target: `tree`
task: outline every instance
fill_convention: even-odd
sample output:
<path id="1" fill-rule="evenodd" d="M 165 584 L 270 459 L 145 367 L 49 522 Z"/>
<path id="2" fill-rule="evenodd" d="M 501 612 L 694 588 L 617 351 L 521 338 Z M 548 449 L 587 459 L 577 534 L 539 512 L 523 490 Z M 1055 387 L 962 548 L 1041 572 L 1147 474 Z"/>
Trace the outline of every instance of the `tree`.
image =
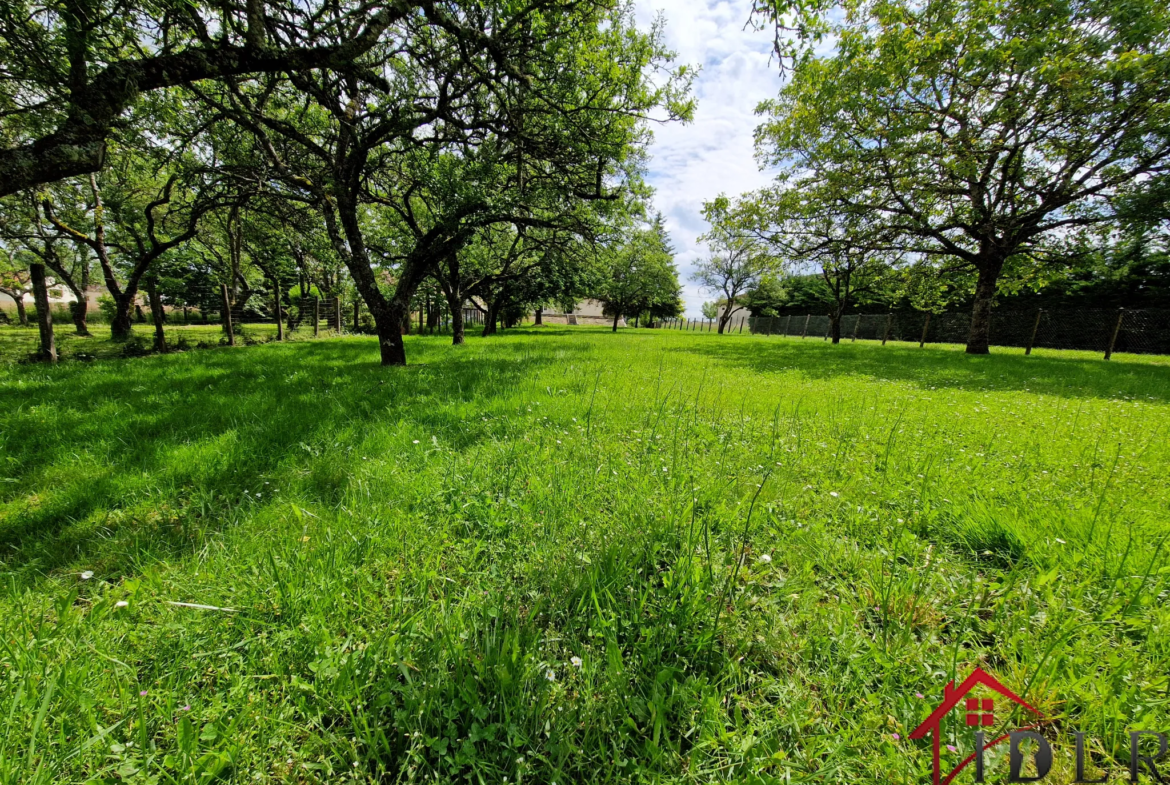
<path id="1" fill-rule="evenodd" d="M 757 4 L 757 12 L 778 24 L 778 51 L 792 67 L 792 79 L 777 99 L 760 105 L 767 118 L 756 134 L 763 161 L 786 167 L 786 185 L 795 190 L 816 186 L 832 204 L 873 214 L 886 224 L 899 249 L 916 257 L 945 258 L 952 267 L 969 269 L 976 278 L 967 352 L 987 353 L 990 313 L 1004 266 L 1055 262 L 1051 248 L 1070 233 L 1115 219 L 1114 199 L 1138 182 L 1166 171 L 1170 150 L 1164 108 L 1170 97 L 1170 13 L 1164 4 L 1143 0 L 1121 7 L 1104 0 L 1065 4 L 968 0 L 849 0 L 803 4 L 769 0 Z M 811 47 L 826 34 L 838 42 L 830 54 L 818 54 Z"/>
<path id="2" fill-rule="evenodd" d="M 535 1 L 506 7 L 491 3 L 462 10 L 439 25 L 417 14 L 403 21 L 400 41 L 371 50 L 369 67 L 291 75 L 291 86 L 274 77 L 248 85 L 228 84 L 218 91 L 198 90 L 208 105 L 239 123 L 254 136 L 269 176 L 283 191 L 320 209 L 335 251 L 345 263 L 375 322 L 383 365 L 406 364 L 401 332 L 418 285 L 489 226 L 511 225 L 516 231 L 539 228 L 586 232 L 581 203 L 617 201 L 642 162 L 648 112 L 665 108 L 666 119 L 690 117 L 689 71 L 669 71 L 663 85 L 651 80 L 671 57 L 662 46 L 660 24 L 647 35 L 636 30 L 629 7 L 608 2 L 548 4 Z M 368 234 L 376 212 L 392 215 L 384 253 L 372 254 Z M 392 269 L 393 291 L 383 292 L 377 267 Z M 389 82 L 370 77 L 373 66 L 395 73 Z"/>
<path id="3" fill-rule="evenodd" d="M 120 340 L 130 338 L 132 315 L 140 288 L 152 265 L 163 255 L 195 237 L 200 219 L 219 204 L 219 195 L 205 172 L 195 167 L 184 167 L 181 156 L 161 167 L 156 156 L 168 158 L 165 151 L 151 151 L 145 154 L 132 150 L 120 152 L 118 163 L 90 181 L 92 200 L 87 207 L 92 228 L 83 229 L 65 221 L 64 215 L 48 197 L 42 203 L 45 216 L 61 235 L 92 249 L 98 259 L 106 287 L 115 302 L 115 312 L 110 325 L 113 339 Z"/>
<path id="4" fill-rule="evenodd" d="M 62 3 L 13 0 L 0 4 L 0 132 L 6 146 L 0 150 L 0 196 L 69 177 L 101 171 L 107 160 L 107 142 L 125 113 L 143 93 L 210 80 L 226 80 L 250 74 L 273 74 L 321 69 L 350 68 L 387 35 L 388 31 L 408 18 L 421 17 L 438 26 L 453 24 L 459 10 L 428 0 L 404 0 L 380 6 L 356 2 L 293 2 L 289 0 L 229 0 L 211 5 L 148 4 L 131 0 L 69 0 Z"/>
<path id="5" fill-rule="evenodd" d="M 724 306 L 718 322 L 718 332 L 722 334 L 736 312 L 744 306 L 739 299 L 758 283 L 762 275 L 778 271 L 778 259 L 766 254 L 757 237 L 744 222 L 745 217 L 727 197 L 721 196 L 711 202 L 705 203 L 703 209 L 704 216 L 711 225 L 711 230 L 698 239 L 707 242 L 713 253 L 698 265 L 691 278 L 705 290 L 722 294 Z"/>
<path id="6" fill-rule="evenodd" d="M 753 317 L 771 318 L 777 316 L 782 308 L 786 307 L 789 301 L 789 290 L 778 275 L 770 274 L 762 277 L 755 287 L 748 291 L 743 299 L 744 306 Z"/>
<path id="7" fill-rule="evenodd" d="M 17 310 L 19 326 L 28 326 L 28 320 L 24 297 L 33 292 L 32 282 L 26 267 L 16 260 L 9 249 L 3 248 L 0 252 L 0 292 L 8 296 L 13 300 Z"/>
<path id="8" fill-rule="evenodd" d="M 863 295 L 870 294 L 883 285 L 900 259 L 894 236 L 883 222 L 873 220 L 872 214 L 842 206 L 816 184 L 799 189 L 784 187 L 784 178 L 780 178 L 780 187 L 764 190 L 741 199 L 734 208 L 739 226 L 766 246 L 775 257 L 783 259 L 795 271 L 802 271 L 820 278 L 812 293 L 827 308 L 833 344 L 840 343 L 842 317 Z"/>
<path id="9" fill-rule="evenodd" d="M 57 283 L 62 283 L 73 293 L 75 301 L 69 304 L 77 335 L 89 336 L 87 321 L 87 291 L 90 281 L 90 260 L 87 246 L 70 242 L 61 242 L 51 226 L 47 226 L 40 213 L 36 194 L 30 193 L 9 197 L 0 202 L 0 231 L 11 244 L 14 253 L 25 256 L 48 268 Z M 58 183 L 55 190 L 68 190 L 73 184 Z"/>
<path id="10" fill-rule="evenodd" d="M 596 297 L 604 303 L 603 313 L 613 317 L 613 331 L 617 332 L 618 322 L 624 316 L 630 317 L 645 312 L 678 312 L 681 289 L 673 258 L 659 233 L 652 227 L 633 227 L 623 239 L 601 250 L 607 272 Z"/>
<path id="11" fill-rule="evenodd" d="M 710 320 L 714 320 L 719 316 L 720 308 L 720 302 L 704 302 L 701 306 L 701 312 L 704 318 Z"/>

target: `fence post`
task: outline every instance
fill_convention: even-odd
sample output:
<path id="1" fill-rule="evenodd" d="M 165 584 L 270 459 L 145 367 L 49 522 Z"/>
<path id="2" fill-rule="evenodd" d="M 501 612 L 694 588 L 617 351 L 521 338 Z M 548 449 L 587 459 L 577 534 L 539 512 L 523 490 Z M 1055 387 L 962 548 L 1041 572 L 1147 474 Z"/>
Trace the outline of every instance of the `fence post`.
<path id="1" fill-rule="evenodd" d="M 355 300 L 354 307 L 354 331 L 356 334 L 359 330 L 360 300 Z"/>
<path id="2" fill-rule="evenodd" d="M 227 334 L 229 346 L 235 346 L 234 334 L 231 315 L 228 288 L 226 284 L 221 284 L 221 290 L 223 309 L 223 323 L 224 329 Z"/>
<path id="3" fill-rule="evenodd" d="M 1110 360 L 1121 328 L 1125 312 L 1125 308 L 1118 308 L 1118 317 L 1109 343 L 1104 356 L 1104 360 Z"/>
<path id="4" fill-rule="evenodd" d="M 927 335 L 927 331 L 928 331 L 932 314 L 928 311 L 927 314 L 922 333 L 920 340 L 920 348 L 923 348 Z"/>
<path id="5" fill-rule="evenodd" d="M 283 319 L 280 287 L 278 282 L 274 280 L 275 304 L 275 314 L 277 329 L 277 341 L 283 341 L 285 337 Z"/>
<path id="6" fill-rule="evenodd" d="M 793 315 L 789 314 L 786 320 L 785 327 L 783 332 L 783 336 L 786 337 L 790 335 L 790 328 L 792 316 Z"/>
<path id="7" fill-rule="evenodd" d="M 832 319 L 831 316 L 827 325 L 825 333 L 823 337 L 823 341 L 827 341 L 831 331 L 832 327 Z"/>
<path id="8" fill-rule="evenodd" d="M 342 315 L 340 305 L 340 297 L 337 295 L 334 299 L 334 309 L 333 313 L 334 317 L 334 328 L 337 333 L 342 333 Z"/>
<path id="9" fill-rule="evenodd" d="M 1032 332 L 1026 348 L 1025 355 L 1030 355 L 1037 335 L 1043 311 L 1041 307 L 1037 312 Z"/>
<path id="10" fill-rule="evenodd" d="M 741 322 L 739 328 L 739 334 L 742 334 L 744 323 L 745 317 L 741 317 Z"/>
<path id="11" fill-rule="evenodd" d="M 860 323 L 862 316 L 859 314 L 856 316 L 855 327 L 852 337 L 851 342 L 856 342 L 859 330 Z"/>
<path id="12" fill-rule="evenodd" d="M 801 338 L 804 339 L 807 335 L 808 326 L 811 318 L 811 313 L 806 315 L 806 319 L 804 325 Z"/>
<path id="13" fill-rule="evenodd" d="M 885 330 L 882 341 L 882 346 L 886 345 L 892 326 L 892 312 L 888 314 Z"/>
<path id="14" fill-rule="evenodd" d="M 320 306 L 320 297 L 314 297 L 314 338 L 319 337 Z"/>

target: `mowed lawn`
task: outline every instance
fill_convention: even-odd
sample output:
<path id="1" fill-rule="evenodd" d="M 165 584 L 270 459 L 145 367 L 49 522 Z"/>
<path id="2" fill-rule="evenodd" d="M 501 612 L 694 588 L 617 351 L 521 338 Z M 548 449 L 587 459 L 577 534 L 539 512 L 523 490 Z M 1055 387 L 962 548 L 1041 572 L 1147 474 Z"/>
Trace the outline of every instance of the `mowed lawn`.
<path id="1" fill-rule="evenodd" d="M 380 369 L 374 339 L 357 337 L 201 351 L 134 359 L 0 369 L 0 782 L 383 782 L 496 783 L 713 782 L 921 783 L 930 777 L 930 744 L 906 736 L 942 699 L 944 683 L 979 664 L 1044 712 L 1057 755 L 1051 782 L 1072 781 L 1072 730 L 1084 731 L 1094 759 L 1127 777 L 1130 729 L 1170 730 L 1170 547 L 1170 359 L 1004 350 L 969 358 L 959 348 L 662 332 L 549 328 L 518 330 L 451 348 L 448 337 L 409 337 L 410 368 Z M 944 726 L 946 771 L 972 750 L 962 720 Z M 1022 719 L 999 703 L 996 723 L 1013 728 Z M 987 763 L 1003 779 L 1005 754 L 998 747 Z"/>

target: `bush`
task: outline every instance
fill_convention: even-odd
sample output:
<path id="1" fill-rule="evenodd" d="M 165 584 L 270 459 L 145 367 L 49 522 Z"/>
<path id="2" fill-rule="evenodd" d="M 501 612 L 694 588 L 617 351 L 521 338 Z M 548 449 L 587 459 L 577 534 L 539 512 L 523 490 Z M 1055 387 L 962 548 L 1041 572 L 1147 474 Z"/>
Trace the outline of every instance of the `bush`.
<path id="1" fill-rule="evenodd" d="M 116 315 L 116 303 L 114 299 L 108 295 L 104 295 L 98 298 L 98 309 L 101 315 L 102 319 L 105 323 L 111 323 Z"/>

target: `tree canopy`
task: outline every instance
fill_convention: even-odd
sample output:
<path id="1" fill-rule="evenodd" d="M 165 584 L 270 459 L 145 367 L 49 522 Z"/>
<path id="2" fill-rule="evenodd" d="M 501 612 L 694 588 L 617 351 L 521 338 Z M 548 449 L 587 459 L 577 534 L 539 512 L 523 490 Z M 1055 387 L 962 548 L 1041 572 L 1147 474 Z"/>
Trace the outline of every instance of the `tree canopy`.
<path id="1" fill-rule="evenodd" d="M 1165 6 L 1152 2 L 1118 4 L 1101 0 L 1049 3 L 930 0 L 847 0 L 841 3 L 757 3 L 757 18 L 777 24 L 777 47 L 792 77 L 778 98 L 760 105 L 765 120 L 756 133 L 761 161 L 783 168 L 776 190 L 805 193 L 827 212 L 861 211 L 883 225 L 866 243 L 869 250 L 897 250 L 911 261 L 974 277 L 974 296 L 968 353 L 987 352 L 990 309 L 1003 276 L 1025 277 L 1068 258 L 1058 251 L 1077 234 L 1118 219 L 1117 202 L 1165 172 L 1170 158 L 1168 103 L 1170 96 L 1170 17 Z M 829 39 L 834 43 L 827 53 L 816 47 Z"/>

